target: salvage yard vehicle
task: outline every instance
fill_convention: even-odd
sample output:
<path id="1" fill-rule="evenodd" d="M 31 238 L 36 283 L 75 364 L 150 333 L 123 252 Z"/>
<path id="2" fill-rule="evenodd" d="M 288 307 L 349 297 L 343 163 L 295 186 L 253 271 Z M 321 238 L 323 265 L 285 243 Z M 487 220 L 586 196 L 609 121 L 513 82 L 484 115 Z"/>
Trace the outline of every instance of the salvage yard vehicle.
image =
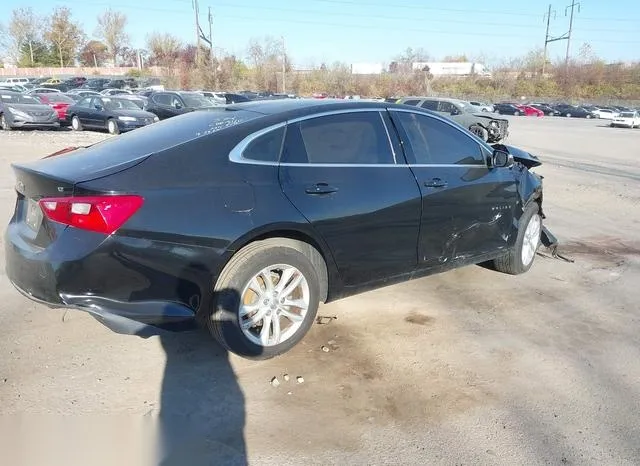
<path id="1" fill-rule="evenodd" d="M 37 161 L 12 165 L 16 176 L 17 203 L 5 236 L 7 275 L 16 288 L 28 298 L 51 306 L 84 310 L 117 332 L 145 335 L 155 327 L 174 328 L 200 320 L 225 348 L 246 358 L 263 359 L 285 353 L 301 340 L 315 320 L 318 305 L 368 290 L 472 264 L 490 262 L 496 270 L 513 275 L 529 271 L 541 241 L 546 245 L 555 242 L 542 223 L 542 180 L 530 169 L 542 164 L 536 156 L 506 145 L 489 146 L 449 119 L 419 108 L 379 102 L 298 100 L 284 100 L 248 102 L 179 116 L 85 148 L 70 148 Z"/>
<path id="2" fill-rule="evenodd" d="M 413 105 L 437 112 L 450 118 L 464 127 L 484 141 L 492 143 L 500 141 L 508 136 L 508 120 L 494 117 L 486 112 L 478 112 L 477 109 L 467 102 L 455 99 L 424 97 L 408 97 L 399 99 L 398 103 L 408 105 Z"/>
<path id="3" fill-rule="evenodd" d="M 73 130 L 78 131 L 85 129 L 107 129 L 110 134 L 116 134 L 145 126 L 158 121 L 157 116 L 152 113 L 141 110 L 140 106 L 130 100 L 117 97 L 95 96 L 88 96 L 71 106 L 67 110 L 67 118 Z"/>
<path id="4" fill-rule="evenodd" d="M 218 106 L 208 98 L 197 92 L 177 91 L 163 91 L 151 94 L 147 103 L 147 110 L 158 116 L 161 120 L 197 110 L 207 110 Z"/>
<path id="5" fill-rule="evenodd" d="M 31 96 L 20 93 L 8 91 L 0 91 L 0 129 L 7 131 L 17 128 L 38 128 L 42 129 L 49 128 L 56 129 L 60 126 L 57 114 L 55 110 L 39 101 L 35 96 Z"/>
<path id="6" fill-rule="evenodd" d="M 610 124 L 611 127 L 626 127 L 631 128 L 640 127 L 640 115 L 635 111 L 630 111 L 628 112 L 621 112 L 618 116 L 614 117 Z"/>
<path id="7" fill-rule="evenodd" d="M 62 124 L 67 124 L 67 108 L 76 102 L 70 97 L 61 93 L 46 93 L 44 94 L 33 94 L 32 96 L 38 99 L 42 103 L 51 107 L 57 113 L 59 122 Z"/>

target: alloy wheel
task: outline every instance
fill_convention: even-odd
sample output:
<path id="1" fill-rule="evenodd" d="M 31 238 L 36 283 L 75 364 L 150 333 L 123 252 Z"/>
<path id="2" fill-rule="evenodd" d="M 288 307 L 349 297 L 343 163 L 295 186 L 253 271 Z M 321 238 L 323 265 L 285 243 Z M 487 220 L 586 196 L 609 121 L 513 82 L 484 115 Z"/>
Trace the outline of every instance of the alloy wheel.
<path id="1" fill-rule="evenodd" d="M 242 291 L 239 309 L 239 324 L 244 335 L 253 343 L 264 347 L 277 345 L 291 338 L 301 327 L 310 305 L 310 289 L 306 277 L 295 267 L 284 264 L 277 264 L 264 268 L 251 278 Z"/>
<path id="2" fill-rule="evenodd" d="M 535 214 L 530 219 L 524 234 L 521 255 L 522 264 L 527 267 L 532 261 L 539 245 L 541 229 L 541 219 L 539 215 Z"/>

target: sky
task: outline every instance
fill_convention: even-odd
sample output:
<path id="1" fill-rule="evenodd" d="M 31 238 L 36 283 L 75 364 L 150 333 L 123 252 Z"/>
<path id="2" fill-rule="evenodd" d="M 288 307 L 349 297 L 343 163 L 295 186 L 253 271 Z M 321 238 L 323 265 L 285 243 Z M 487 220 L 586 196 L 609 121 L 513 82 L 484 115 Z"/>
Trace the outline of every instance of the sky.
<path id="1" fill-rule="evenodd" d="M 458 0 L 446 2 L 437 0 L 277 0 L 199 0 L 201 27 L 208 33 L 207 8 L 211 7 L 213 18 L 213 41 L 217 51 L 225 50 L 245 59 L 249 40 L 269 36 L 284 39 L 286 49 L 296 67 L 303 68 L 336 61 L 351 63 L 388 63 L 408 47 L 425 49 L 435 61 L 449 55 L 462 54 L 491 66 L 544 45 L 548 0 Z M 50 13 L 55 6 L 68 6 L 90 37 L 95 31 L 97 15 L 110 6 L 128 16 L 128 29 L 134 47 L 144 48 L 146 35 L 152 32 L 170 32 L 186 42 L 195 43 L 195 16 L 191 0 L 87 0 L 73 1 L 37 0 L 2 0 L 3 7 L 0 22 L 6 22 L 13 8 L 29 6 L 41 14 Z M 571 51 L 575 56 L 583 43 L 588 42 L 598 56 L 608 61 L 640 61 L 640 0 L 580 0 L 580 11 L 575 7 Z M 550 36 L 556 37 L 568 32 L 569 16 L 565 8 L 572 0 L 551 0 Z M 567 40 L 549 43 L 549 58 L 564 58 Z"/>

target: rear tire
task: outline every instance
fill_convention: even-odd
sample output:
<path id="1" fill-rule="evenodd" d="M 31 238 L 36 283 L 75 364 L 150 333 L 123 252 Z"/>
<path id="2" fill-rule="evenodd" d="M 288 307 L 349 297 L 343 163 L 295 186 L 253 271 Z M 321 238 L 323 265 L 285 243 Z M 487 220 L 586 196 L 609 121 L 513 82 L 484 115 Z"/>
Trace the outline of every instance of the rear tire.
<path id="1" fill-rule="evenodd" d="M 11 131 L 12 129 L 11 127 L 6 120 L 5 115 L 3 114 L 1 115 L 0 116 L 0 129 L 4 130 L 5 131 Z"/>
<path id="2" fill-rule="evenodd" d="M 109 119 L 107 122 L 107 129 L 109 133 L 109 134 L 116 135 L 120 133 L 120 131 L 116 121 L 113 119 Z"/>
<path id="3" fill-rule="evenodd" d="M 79 119 L 76 115 L 73 115 L 71 120 L 71 124 L 72 130 L 77 131 L 82 131 L 83 129 L 82 125 Z"/>
<path id="4" fill-rule="evenodd" d="M 515 244 L 508 252 L 493 261 L 495 269 L 506 274 L 517 275 L 527 272 L 531 267 L 534 261 L 536 252 L 540 242 L 540 236 L 542 229 L 542 220 L 539 214 L 539 205 L 535 202 L 531 202 L 525 209 L 519 221 L 518 233 Z"/>
<path id="5" fill-rule="evenodd" d="M 207 317 L 207 326 L 210 332 L 224 348 L 242 357 L 260 360 L 272 358 L 290 350 L 303 338 L 314 322 L 320 299 L 320 283 L 317 271 L 325 266 L 319 253 L 308 244 L 283 238 L 273 238 L 248 244 L 233 256 L 220 275 L 214 288 L 214 301 L 211 314 Z M 300 305 L 290 305 L 285 302 L 294 302 Z M 299 284 L 291 288 L 298 279 Z"/>
<path id="6" fill-rule="evenodd" d="M 479 125 L 472 125 L 469 129 L 470 131 L 481 139 L 485 142 L 487 142 L 489 138 L 489 134 L 487 130 L 481 126 Z"/>
<path id="7" fill-rule="evenodd" d="M 592 118 L 591 115 L 586 115 L 586 119 L 591 119 Z"/>
<path id="8" fill-rule="evenodd" d="M 514 116 L 519 116 L 520 114 L 520 112 L 519 111 L 515 111 L 514 114 Z"/>
<path id="9" fill-rule="evenodd" d="M 568 118 L 569 118 L 573 115 L 571 113 L 567 113 L 565 116 Z"/>

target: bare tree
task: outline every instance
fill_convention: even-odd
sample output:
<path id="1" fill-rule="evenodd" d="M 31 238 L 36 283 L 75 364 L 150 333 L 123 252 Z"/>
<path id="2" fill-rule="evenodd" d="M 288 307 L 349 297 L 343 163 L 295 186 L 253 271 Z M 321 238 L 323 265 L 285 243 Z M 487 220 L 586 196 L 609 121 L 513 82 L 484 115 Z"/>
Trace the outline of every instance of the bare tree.
<path id="1" fill-rule="evenodd" d="M 24 8 L 13 9 L 8 25 L 0 28 L 0 45 L 13 60 L 17 63 L 22 61 L 28 63 L 29 66 L 34 66 L 35 62 L 34 56 L 34 52 L 36 48 L 41 41 L 42 33 L 42 19 L 35 14 L 32 8 Z M 26 52 L 28 56 L 26 60 L 21 60 Z"/>
<path id="2" fill-rule="evenodd" d="M 154 32 L 146 37 L 147 48 L 151 54 L 150 61 L 153 64 L 164 66 L 170 66 L 178 59 L 182 46 L 182 42 L 175 36 L 168 33 L 160 33 Z"/>
<path id="3" fill-rule="evenodd" d="M 96 36 L 102 39 L 109 49 L 115 66 L 117 65 L 117 58 L 123 48 L 127 47 L 129 42 L 129 37 L 125 30 L 127 22 L 126 14 L 109 9 L 97 17 L 98 25 L 96 31 Z"/>
<path id="4" fill-rule="evenodd" d="M 65 64 L 71 64 L 75 58 L 79 49 L 84 41 L 85 35 L 80 25 L 71 19 L 71 12 L 69 8 L 65 7 L 57 7 L 54 11 L 47 23 L 44 34 L 45 39 L 51 43 L 55 48 L 59 58 L 60 66 L 64 68 Z"/>

